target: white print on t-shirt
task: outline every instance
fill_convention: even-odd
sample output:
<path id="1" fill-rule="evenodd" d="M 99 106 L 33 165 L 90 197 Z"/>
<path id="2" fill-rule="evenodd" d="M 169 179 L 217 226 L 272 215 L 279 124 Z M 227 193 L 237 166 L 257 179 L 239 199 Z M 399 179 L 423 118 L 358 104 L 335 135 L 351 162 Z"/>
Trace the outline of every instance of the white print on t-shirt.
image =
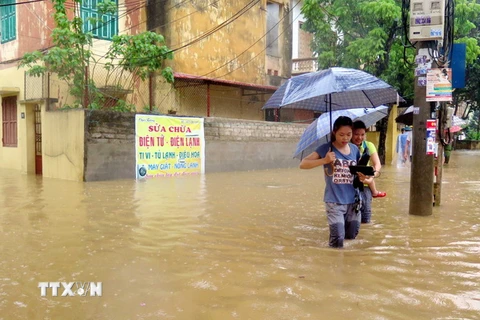
<path id="1" fill-rule="evenodd" d="M 334 170 L 332 180 L 334 184 L 352 184 L 354 178 L 349 169 L 349 166 L 354 165 L 356 165 L 356 161 L 352 160 L 335 159 L 334 164 Z"/>

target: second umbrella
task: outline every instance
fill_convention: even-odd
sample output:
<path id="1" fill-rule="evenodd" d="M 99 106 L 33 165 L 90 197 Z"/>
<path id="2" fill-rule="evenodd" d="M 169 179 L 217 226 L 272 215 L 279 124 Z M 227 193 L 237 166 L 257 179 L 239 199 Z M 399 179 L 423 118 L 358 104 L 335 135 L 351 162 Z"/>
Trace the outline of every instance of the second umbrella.
<path id="1" fill-rule="evenodd" d="M 301 159 L 312 152 L 321 145 L 329 141 L 329 135 L 332 130 L 330 123 L 330 118 L 328 113 L 324 113 L 317 119 L 308 126 L 302 135 L 298 143 L 294 154 L 294 158 Z M 333 111 L 332 116 L 333 122 L 340 116 L 345 116 L 350 117 L 353 121 L 360 120 L 364 122 L 367 127 L 371 126 L 381 119 L 388 115 L 388 107 L 384 106 L 380 106 L 375 108 L 362 108 Z"/>

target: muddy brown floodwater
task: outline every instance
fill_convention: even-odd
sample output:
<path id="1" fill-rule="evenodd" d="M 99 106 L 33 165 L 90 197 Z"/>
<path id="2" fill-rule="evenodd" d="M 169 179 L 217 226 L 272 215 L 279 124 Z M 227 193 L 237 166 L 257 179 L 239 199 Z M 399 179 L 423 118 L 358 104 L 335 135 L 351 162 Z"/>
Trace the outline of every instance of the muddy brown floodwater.
<path id="1" fill-rule="evenodd" d="M 433 208 L 433 216 L 423 217 L 408 214 L 410 170 L 387 165 L 377 183 L 379 189 L 387 192 L 387 198 L 374 199 L 372 224 L 362 225 L 358 239 L 347 242 L 344 250 L 328 249 L 328 229 L 322 198 L 324 185 L 322 171 L 292 169 L 211 174 L 178 178 L 168 178 L 138 182 L 129 180 L 85 183 L 48 179 L 0 169 L 0 319 L 196 319 L 200 320 L 249 319 L 480 319 L 480 171 L 479 166 L 480 152 L 453 151 L 449 165 L 444 168 L 442 206 Z M 61 296 L 62 289 L 55 298 L 50 289 L 41 297 L 40 282 L 102 282 L 102 296 Z"/>

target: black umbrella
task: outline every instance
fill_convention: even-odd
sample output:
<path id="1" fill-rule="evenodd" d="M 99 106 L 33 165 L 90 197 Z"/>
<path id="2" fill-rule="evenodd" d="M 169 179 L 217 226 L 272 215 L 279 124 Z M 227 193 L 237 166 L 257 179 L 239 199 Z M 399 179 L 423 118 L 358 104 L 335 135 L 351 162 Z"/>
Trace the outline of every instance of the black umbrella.
<path id="1" fill-rule="evenodd" d="M 403 123 L 403 124 L 411 126 L 413 123 L 413 119 L 414 107 L 413 105 L 409 107 L 403 112 L 403 113 L 396 117 L 395 121 L 398 123 Z"/>
<path id="2" fill-rule="evenodd" d="M 282 108 L 287 108 L 304 109 L 325 112 L 333 110 L 349 109 L 354 108 L 367 108 L 376 107 L 384 104 L 404 101 L 393 87 L 376 77 L 362 70 L 336 67 L 333 67 L 328 69 L 293 77 L 280 86 L 263 107 L 263 109 Z"/>
<path id="3" fill-rule="evenodd" d="M 368 108 L 377 107 L 384 104 L 404 101 L 393 87 L 376 77 L 366 72 L 361 70 L 337 67 L 333 67 L 328 69 L 293 77 L 280 86 L 265 104 L 263 109 L 289 108 L 310 110 L 322 112 L 330 112 L 330 128 L 332 125 L 331 111 L 355 108 Z"/>

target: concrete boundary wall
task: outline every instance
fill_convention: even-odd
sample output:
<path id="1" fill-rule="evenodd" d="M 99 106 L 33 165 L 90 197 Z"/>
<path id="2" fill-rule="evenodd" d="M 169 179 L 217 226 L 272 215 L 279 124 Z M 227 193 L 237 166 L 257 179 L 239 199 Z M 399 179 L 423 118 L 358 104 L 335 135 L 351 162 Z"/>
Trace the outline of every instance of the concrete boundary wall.
<path id="1" fill-rule="evenodd" d="M 248 120 L 244 120 L 223 118 L 205 118 L 206 160 L 206 172 L 242 171 L 294 167 L 300 163 L 292 158 L 297 142 L 307 126 L 304 124 L 294 124 Z"/>
<path id="2" fill-rule="evenodd" d="M 480 150 L 480 141 L 472 140 L 458 140 L 456 141 L 455 142 L 455 149 L 462 150 L 460 149 L 473 150 Z"/>
<path id="3" fill-rule="evenodd" d="M 86 110 L 85 123 L 85 181 L 96 181 L 135 178 L 135 114 L 109 111 Z"/>
<path id="4" fill-rule="evenodd" d="M 43 177 L 52 178 L 79 181 L 83 180 L 84 170 L 84 112 L 80 109 L 71 109 L 73 110 L 47 111 L 42 112 L 42 149 Z M 36 146 L 32 146 L 34 152 Z"/>
<path id="5" fill-rule="evenodd" d="M 206 173 L 215 172 L 257 170 L 294 167 L 298 165 L 298 160 L 291 159 L 297 143 L 307 124 L 294 124 L 222 118 L 205 118 L 205 157 Z M 85 121 L 85 181 L 124 179 L 135 179 L 135 114 L 108 111 L 86 110 Z"/>

